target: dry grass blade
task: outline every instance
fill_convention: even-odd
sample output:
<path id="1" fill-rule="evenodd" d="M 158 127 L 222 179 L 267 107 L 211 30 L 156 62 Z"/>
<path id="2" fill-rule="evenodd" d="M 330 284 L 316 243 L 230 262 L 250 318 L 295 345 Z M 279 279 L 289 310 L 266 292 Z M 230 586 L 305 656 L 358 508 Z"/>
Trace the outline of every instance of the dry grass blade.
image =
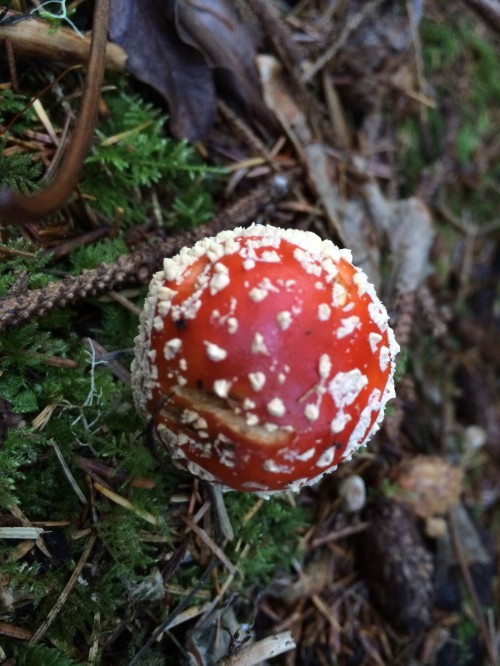
<path id="1" fill-rule="evenodd" d="M 341 49 L 349 37 L 359 26 L 366 18 L 374 13 L 384 0 L 375 0 L 365 5 L 362 10 L 353 16 L 351 20 L 346 26 L 344 30 L 335 42 L 324 53 L 324 54 L 308 67 L 303 78 L 304 82 L 308 82 L 329 62 L 330 62 Z"/>
<path id="2" fill-rule="evenodd" d="M 267 660 L 289 651 L 295 649 L 296 645 L 290 631 L 286 631 L 263 639 L 252 645 L 245 647 L 237 652 L 234 656 L 226 658 L 218 662 L 217 666 L 257 666 Z"/>
<path id="3" fill-rule="evenodd" d="M 151 513 L 135 506 L 127 499 L 96 481 L 93 484 L 95 489 L 99 491 L 103 495 L 112 501 L 142 518 L 151 524 L 158 525 L 158 519 Z"/>
<path id="4" fill-rule="evenodd" d="M 41 639 L 62 609 L 67 600 L 83 569 L 89 558 L 97 537 L 93 533 L 87 541 L 81 556 L 72 573 L 65 587 L 54 605 L 48 614 L 46 619 L 39 627 L 30 640 L 31 643 L 36 643 Z"/>
<path id="5" fill-rule="evenodd" d="M 32 527 L 0 527 L 0 539 L 33 539 L 35 540 L 45 532 L 44 528 Z"/>
<path id="6" fill-rule="evenodd" d="M 217 557 L 221 562 L 232 574 L 236 575 L 237 569 L 231 562 L 222 550 L 207 533 L 204 529 L 200 527 L 192 520 L 187 517 L 183 517 L 183 519 L 186 524 L 209 548 Z"/>
<path id="7" fill-rule="evenodd" d="M 24 514 L 21 509 L 17 506 L 12 506 L 10 509 L 10 513 L 14 516 L 21 522 L 24 527 L 32 527 L 32 523 Z M 50 559 L 51 555 L 46 546 L 42 536 L 40 534 L 35 541 L 36 545 L 43 554 Z M 28 543 L 26 548 L 30 548 L 30 544 Z"/>
<path id="8" fill-rule="evenodd" d="M 71 487 L 77 496 L 81 503 L 85 505 L 88 504 L 87 499 L 84 494 L 81 490 L 76 480 L 64 458 L 64 457 L 59 447 L 55 441 L 52 441 L 51 444 L 64 472 L 65 475 Z"/>

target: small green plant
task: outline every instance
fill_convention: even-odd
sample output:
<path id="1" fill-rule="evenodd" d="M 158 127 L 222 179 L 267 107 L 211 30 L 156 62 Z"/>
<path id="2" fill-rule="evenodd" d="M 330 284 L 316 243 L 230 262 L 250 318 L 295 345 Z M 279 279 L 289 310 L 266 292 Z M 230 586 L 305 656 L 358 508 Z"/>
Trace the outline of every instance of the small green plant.
<path id="1" fill-rule="evenodd" d="M 113 218 L 119 208 L 123 211 L 123 218 L 126 223 L 144 221 L 152 211 L 154 205 L 143 190 L 155 186 L 164 204 L 164 214 L 167 221 L 184 226 L 191 226 L 207 221 L 213 214 L 213 206 L 209 183 L 210 176 L 223 174 L 223 170 L 209 167 L 200 160 L 192 146 L 184 141 L 174 141 L 165 135 L 164 128 L 166 117 L 160 111 L 138 97 L 118 90 L 108 94 L 109 118 L 100 124 L 96 131 L 98 140 L 91 155 L 87 158 L 81 181 L 82 192 L 90 198 L 94 207 L 109 218 Z"/>
<path id="2" fill-rule="evenodd" d="M 9 188 L 18 190 L 23 194 L 28 194 L 36 189 L 36 185 L 42 174 L 41 164 L 33 159 L 30 154 L 22 153 L 15 153 L 5 157 L 5 138 L 0 139 L 0 183 L 2 188 Z"/>
<path id="3" fill-rule="evenodd" d="M 16 652 L 16 666 L 78 666 L 81 662 L 75 660 L 62 653 L 55 648 L 48 647 L 43 645 L 21 645 Z"/>

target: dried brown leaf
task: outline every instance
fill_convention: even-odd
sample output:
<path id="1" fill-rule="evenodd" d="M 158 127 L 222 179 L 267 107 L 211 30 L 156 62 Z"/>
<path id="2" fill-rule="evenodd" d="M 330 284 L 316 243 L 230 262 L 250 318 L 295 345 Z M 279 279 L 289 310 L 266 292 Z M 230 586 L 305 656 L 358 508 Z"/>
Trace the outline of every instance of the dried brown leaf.
<path id="1" fill-rule="evenodd" d="M 401 498 L 417 515 L 423 518 L 428 518 L 435 515 L 445 514 L 459 503 L 462 490 L 463 473 L 460 468 L 448 462 L 443 458 L 438 456 L 418 456 L 414 458 L 405 460 L 397 470 L 395 482 L 406 492 Z"/>
<path id="2" fill-rule="evenodd" d="M 391 281 L 398 294 L 417 291 L 422 285 L 429 272 L 429 256 L 434 238 L 434 232 L 432 216 L 426 205 L 419 199 L 415 197 L 394 201 L 387 200 L 377 183 L 371 182 L 364 187 L 364 192 L 369 210 L 377 227 L 387 235 L 392 255 L 392 272 Z"/>
<path id="3" fill-rule="evenodd" d="M 171 118 L 171 131 L 176 137 L 193 139 L 206 133 L 212 124 L 215 112 L 215 89 L 210 70 L 201 52 L 181 39 L 176 31 L 175 1 L 150 0 L 147 5 L 136 0 L 112 0 L 109 31 L 111 39 L 124 48 L 128 56 L 126 67 L 136 77 L 156 89 L 169 103 Z"/>
<path id="4" fill-rule="evenodd" d="M 404 461 L 397 470 L 395 481 L 405 492 L 400 498 L 421 518 L 428 518 L 432 516 L 445 514 L 458 504 L 462 490 L 463 474 L 462 470 L 439 456 L 417 456 Z"/>
<path id="5" fill-rule="evenodd" d="M 273 126 L 275 120 L 263 103 L 256 63 L 256 52 L 252 33 L 247 24 L 242 20 L 234 7 L 234 3 L 230 3 L 225 0 L 178 0 L 176 7 L 176 27 L 179 35 L 184 42 L 201 51 L 213 69 L 217 91 L 230 103 L 236 104 L 248 117 L 255 113 L 263 124 Z"/>
<path id="6" fill-rule="evenodd" d="M 196 139 L 207 133 L 214 120 L 217 102 L 216 87 L 220 88 L 228 100 L 250 114 L 255 114 L 265 123 L 271 122 L 271 116 L 261 100 L 258 77 L 254 61 L 256 55 L 250 31 L 230 3 L 225 0 L 150 0 L 146 6 L 138 0 L 112 0 L 112 10 L 110 22 L 110 35 L 112 40 L 124 48 L 128 56 L 126 66 L 138 79 L 150 85 L 162 95 L 169 105 L 171 120 L 171 132 L 178 138 Z"/>

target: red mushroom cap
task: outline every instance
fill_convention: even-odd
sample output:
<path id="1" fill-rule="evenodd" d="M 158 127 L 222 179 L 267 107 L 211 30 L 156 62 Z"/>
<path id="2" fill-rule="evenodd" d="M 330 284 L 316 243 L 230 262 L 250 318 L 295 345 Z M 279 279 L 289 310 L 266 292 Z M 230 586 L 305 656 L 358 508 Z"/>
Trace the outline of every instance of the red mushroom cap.
<path id="1" fill-rule="evenodd" d="M 297 489 L 320 478 L 346 459 L 378 429 L 386 402 L 394 395 L 394 359 L 399 348 L 388 324 L 388 315 L 365 274 L 351 264 L 351 254 L 309 232 L 253 224 L 208 238 L 164 261 L 164 269 L 154 276 L 141 320 L 132 372 L 135 403 L 145 419 L 153 418 L 157 438 L 167 448 L 176 464 L 201 477 L 234 489 L 262 492 Z"/>

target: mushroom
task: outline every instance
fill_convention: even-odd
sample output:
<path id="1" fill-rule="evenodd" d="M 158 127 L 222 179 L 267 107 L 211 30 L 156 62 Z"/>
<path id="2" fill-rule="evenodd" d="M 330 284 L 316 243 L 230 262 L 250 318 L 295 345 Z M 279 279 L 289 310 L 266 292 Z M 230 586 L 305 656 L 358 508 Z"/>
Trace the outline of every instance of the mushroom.
<path id="1" fill-rule="evenodd" d="M 181 250 L 177 256 L 165 259 L 163 269 L 153 277 L 141 318 L 132 371 L 134 402 L 145 420 L 152 420 L 156 440 L 168 450 L 174 463 L 199 477 L 228 488 L 267 495 L 272 491 L 296 490 L 319 479 L 349 457 L 379 428 L 386 402 L 394 396 L 393 372 L 399 347 L 388 324 L 388 315 L 364 273 L 351 264 L 351 253 L 310 232 L 257 225 L 225 231 Z"/>

